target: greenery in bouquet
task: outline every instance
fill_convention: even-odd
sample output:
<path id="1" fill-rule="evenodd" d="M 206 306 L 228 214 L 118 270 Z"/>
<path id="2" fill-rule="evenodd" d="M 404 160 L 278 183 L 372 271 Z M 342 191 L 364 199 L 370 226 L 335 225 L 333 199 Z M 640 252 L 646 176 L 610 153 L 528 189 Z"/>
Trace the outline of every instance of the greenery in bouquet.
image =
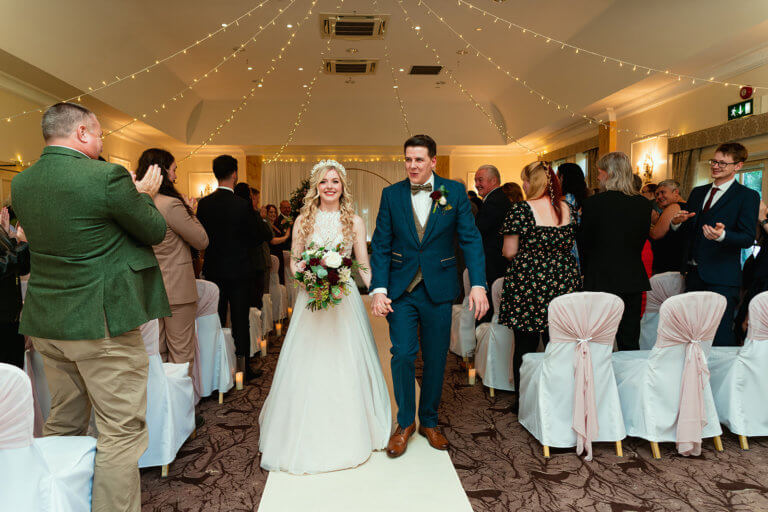
<path id="1" fill-rule="evenodd" d="M 303 285 L 308 293 L 307 309 L 314 311 L 326 309 L 338 305 L 346 295 L 350 294 L 354 283 L 352 273 L 362 270 L 362 266 L 356 261 L 343 255 L 343 246 L 339 245 L 334 248 L 328 248 L 311 243 L 297 261 L 297 270 L 294 276 L 296 286 Z"/>

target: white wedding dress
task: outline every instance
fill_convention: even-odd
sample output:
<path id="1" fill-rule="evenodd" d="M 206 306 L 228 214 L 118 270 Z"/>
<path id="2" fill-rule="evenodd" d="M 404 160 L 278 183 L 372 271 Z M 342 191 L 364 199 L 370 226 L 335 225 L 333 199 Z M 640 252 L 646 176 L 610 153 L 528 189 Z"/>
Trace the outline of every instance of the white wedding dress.
<path id="1" fill-rule="evenodd" d="M 270 391 L 259 416 L 261 467 L 271 471 L 285 471 L 295 474 L 311 474 L 355 467 L 366 461 L 373 451 L 386 448 L 391 428 L 391 409 L 388 392 L 366 310 L 359 293 L 354 285 L 352 291 L 338 306 L 314 312 L 306 309 L 307 292 L 300 288 L 289 327 L 281 351 Z M 339 212 L 317 211 L 312 241 L 326 247 L 335 246 L 343 241 Z"/>

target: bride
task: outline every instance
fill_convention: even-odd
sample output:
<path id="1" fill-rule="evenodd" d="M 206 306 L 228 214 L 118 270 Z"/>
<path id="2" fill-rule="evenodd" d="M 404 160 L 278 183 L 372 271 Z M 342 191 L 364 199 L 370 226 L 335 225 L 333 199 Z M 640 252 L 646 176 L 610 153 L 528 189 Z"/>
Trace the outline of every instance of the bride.
<path id="1" fill-rule="evenodd" d="M 389 396 L 365 307 L 354 283 L 351 294 L 343 298 L 340 304 L 325 310 L 311 311 L 306 309 L 308 294 L 301 287 L 294 308 L 294 313 L 281 350 L 271 388 L 259 417 L 261 466 L 268 470 L 304 474 L 332 471 L 358 466 L 368 459 L 372 451 L 385 448 L 390 434 L 391 416 Z M 354 250 L 354 258 L 365 268 L 359 273 L 367 288 L 371 284 L 365 227 L 361 218 L 355 215 L 344 168 L 336 160 L 320 161 L 312 170 L 309 187 L 301 212 L 294 225 L 291 270 L 296 272 L 296 261 L 309 243 L 327 247 L 343 244 L 345 257 Z"/>

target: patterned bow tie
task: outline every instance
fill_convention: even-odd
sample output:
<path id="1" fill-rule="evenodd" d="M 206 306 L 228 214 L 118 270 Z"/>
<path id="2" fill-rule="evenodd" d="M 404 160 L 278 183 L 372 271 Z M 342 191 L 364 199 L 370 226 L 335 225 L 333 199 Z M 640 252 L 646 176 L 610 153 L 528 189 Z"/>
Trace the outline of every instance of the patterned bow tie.
<path id="1" fill-rule="evenodd" d="M 418 192 L 422 191 L 431 192 L 432 190 L 432 185 L 428 183 L 427 184 L 417 185 L 411 184 L 411 189 L 412 195 L 416 195 Z"/>

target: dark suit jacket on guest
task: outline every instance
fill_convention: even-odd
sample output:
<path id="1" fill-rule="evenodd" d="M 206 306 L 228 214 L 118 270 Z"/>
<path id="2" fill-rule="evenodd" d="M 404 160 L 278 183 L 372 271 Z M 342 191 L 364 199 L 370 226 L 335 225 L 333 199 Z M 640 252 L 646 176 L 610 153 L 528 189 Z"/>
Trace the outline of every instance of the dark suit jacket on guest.
<path id="1" fill-rule="evenodd" d="M 602 291 L 618 293 L 637 293 L 650 290 L 649 280 L 641 258 L 643 247 L 649 235 L 651 216 L 651 203 L 641 195 L 629 196 L 617 191 L 606 191 L 585 199 L 582 210 L 584 289 L 588 291 Z"/>
<path id="2" fill-rule="evenodd" d="M 688 257 L 696 262 L 699 276 L 706 283 L 714 285 L 739 287 L 741 283 L 741 249 L 750 247 L 754 243 L 759 205 L 759 197 L 756 192 L 734 181 L 728 189 L 706 213 L 701 212 L 711 189 L 711 184 L 697 187 L 692 190 L 688 202 L 688 211 L 697 213 L 694 217 L 683 223 L 679 229 L 683 230 L 687 239 Z M 720 242 L 709 240 L 704 237 L 702 228 L 704 224 L 714 226 L 717 222 L 725 225 L 725 239 Z"/>
<path id="3" fill-rule="evenodd" d="M 511 205 L 509 200 L 500 187 L 492 191 L 485 199 L 475 218 L 476 225 L 481 234 L 485 256 L 486 272 L 489 290 L 495 280 L 504 276 L 509 261 L 502 255 L 503 237 L 500 232 L 502 224 Z"/>

